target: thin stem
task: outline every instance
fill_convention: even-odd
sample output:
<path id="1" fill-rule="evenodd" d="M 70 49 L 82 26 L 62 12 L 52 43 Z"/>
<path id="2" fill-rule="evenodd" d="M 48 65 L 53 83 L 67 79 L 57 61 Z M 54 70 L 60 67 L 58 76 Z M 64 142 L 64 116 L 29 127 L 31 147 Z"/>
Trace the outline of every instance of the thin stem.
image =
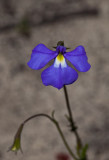
<path id="1" fill-rule="evenodd" d="M 65 84 L 64 86 L 64 90 L 66 102 L 67 107 L 70 118 L 73 124 L 74 124 L 73 115 L 72 114 L 70 105 L 67 91 Z"/>
<path id="2" fill-rule="evenodd" d="M 24 124 L 28 122 L 30 120 L 39 116 L 43 116 L 48 118 L 49 119 L 53 122 L 54 122 L 53 118 L 52 118 L 48 115 L 42 113 L 40 114 L 36 114 L 26 119 L 23 123 Z"/>
<path id="3" fill-rule="evenodd" d="M 57 128 L 62 139 L 68 151 L 72 157 L 76 160 L 78 160 L 70 148 L 66 140 L 60 127 L 58 122 L 56 121 L 55 120 L 55 124 Z"/>
<path id="4" fill-rule="evenodd" d="M 75 123 L 74 122 L 72 113 L 69 101 L 67 90 L 66 86 L 64 84 L 64 88 L 63 86 L 64 90 L 64 91 L 66 102 L 67 108 L 69 115 L 69 116 L 71 123 L 73 126 L 75 128 Z M 82 143 L 77 131 L 77 129 L 75 129 L 73 131 L 76 137 L 77 143 L 81 149 L 82 146 Z"/>
<path id="5" fill-rule="evenodd" d="M 43 114 L 36 114 L 26 119 L 22 124 L 23 125 L 29 121 L 30 120 L 39 116 L 43 116 L 46 117 L 54 123 L 57 128 L 62 139 L 70 155 L 76 160 L 78 160 L 70 148 L 66 140 L 60 127 L 58 122 L 56 121 L 54 117 L 53 118 L 48 115 L 41 113 Z"/>

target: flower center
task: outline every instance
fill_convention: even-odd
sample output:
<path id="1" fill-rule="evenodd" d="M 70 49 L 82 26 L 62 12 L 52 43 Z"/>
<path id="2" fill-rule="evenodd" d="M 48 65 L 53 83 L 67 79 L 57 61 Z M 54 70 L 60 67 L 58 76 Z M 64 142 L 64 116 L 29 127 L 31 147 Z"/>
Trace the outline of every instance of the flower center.
<path id="1" fill-rule="evenodd" d="M 60 63 L 61 62 L 64 60 L 64 57 L 60 52 L 57 57 L 57 59 Z"/>
<path id="2" fill-rule="evenodd" d="M 57 46 L 56 50 L 59 55 L 61 52 L 62 55 L 66 52 L 66 48 L 63 46 Z"/>
<path id="3" fill-rule="evenodd" d="M 63 53 L 59 53 L 55 60 L 54 65 L 55 68 L 59 68 L 61 66 L 63 68 L 67 67 L 67 66 L 64 56 L 61 54 Z"/>

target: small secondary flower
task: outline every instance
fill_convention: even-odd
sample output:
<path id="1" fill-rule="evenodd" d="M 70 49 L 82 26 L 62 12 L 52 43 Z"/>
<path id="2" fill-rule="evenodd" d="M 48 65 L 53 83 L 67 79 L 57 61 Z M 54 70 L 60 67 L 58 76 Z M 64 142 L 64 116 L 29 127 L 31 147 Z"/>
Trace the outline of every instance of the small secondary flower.
<path id="1" fill-rule="evenodd" d="M 69 52 L 66 52 L 67 47 L 64 47 L 64 43 L 63 41 L 59 41 L 57 44 L 56 50 L 57 51 L 53 51 L 49 49 L 43 44 L 38 44 L 32 51 L 31 58 L 29 62 L 27 63 L 30 68 L 36 70 L 43 68 L 49 61 L 55 58 L 53 65 L 52 65 L 43 71 L 41 75 L 42 80 L 43 84 L 47 86 L 50 85 L 59 89 L 60 89 L 65 85 L 71 84 L 77 80 L 78 76 L 78 74 L 74 69 L 67 65 L 66 60 L 66 59 L 71 62 L 76 69 L 81 72 L 85 72 L 89 70 L 91 66 L 90 65 L 88 62 L 88 58 L 87 58 L 85 50 L 83 46 L 79 46 L 77 47 L 73 50 Z"/>
<path id="2" fill-rule="evenodd" d="M 18 150 L 21 150 L 22 153 L 21 142 L 21 135 L 23 128 L 24 124 L 21 124 L 20 127 L 19 127 L 17 132 L 14 138 L 14 140 L 13 144 L 9 149 L 8 151 L 12 151 L 16 153 L 17 153 Z"/>

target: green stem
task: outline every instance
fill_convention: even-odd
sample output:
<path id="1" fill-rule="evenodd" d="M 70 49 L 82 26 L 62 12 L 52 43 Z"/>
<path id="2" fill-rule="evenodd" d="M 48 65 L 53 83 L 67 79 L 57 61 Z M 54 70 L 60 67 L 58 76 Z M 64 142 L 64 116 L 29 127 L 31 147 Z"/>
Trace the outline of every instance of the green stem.
<path id="1" fill-rule="evenodd" d="M 69 116 L 71 123 L 75 129 L 73 131 L 76 137 L 77 143 L 80 148 L 82 148 L 82 144 L 81 140 L 79 136 L 76 128 L 75 125 L 73 118 L 73 115 L 72 114 L 70 105 L 68 95 L 66 86 L 64 85 L 63 89 L 64 87 L 64 91 L 66 102 L 67 108 L 69 115 Z"/>

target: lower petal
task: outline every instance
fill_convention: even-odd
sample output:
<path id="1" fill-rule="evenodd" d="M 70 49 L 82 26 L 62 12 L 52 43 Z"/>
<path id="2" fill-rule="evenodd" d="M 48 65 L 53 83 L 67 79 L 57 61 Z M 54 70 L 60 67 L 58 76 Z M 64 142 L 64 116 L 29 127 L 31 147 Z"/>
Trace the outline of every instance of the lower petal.
<path id="1" fill-rule="evenodd" d="M 67 66 L 63 68 L 63 66 L 62 68 L 60 64 L 59 68 L 55 67 L 54 66 L 53 64 L 52 66 L 51 66 L 43 71 L 41 76 L 43 84 L 47 86 L 50 85 L 59 89 L 60 89 L 65 85 L 71 84 L 77 80 L 78 76 L 77 72 L 73 69 L 67 65 Z"/>

